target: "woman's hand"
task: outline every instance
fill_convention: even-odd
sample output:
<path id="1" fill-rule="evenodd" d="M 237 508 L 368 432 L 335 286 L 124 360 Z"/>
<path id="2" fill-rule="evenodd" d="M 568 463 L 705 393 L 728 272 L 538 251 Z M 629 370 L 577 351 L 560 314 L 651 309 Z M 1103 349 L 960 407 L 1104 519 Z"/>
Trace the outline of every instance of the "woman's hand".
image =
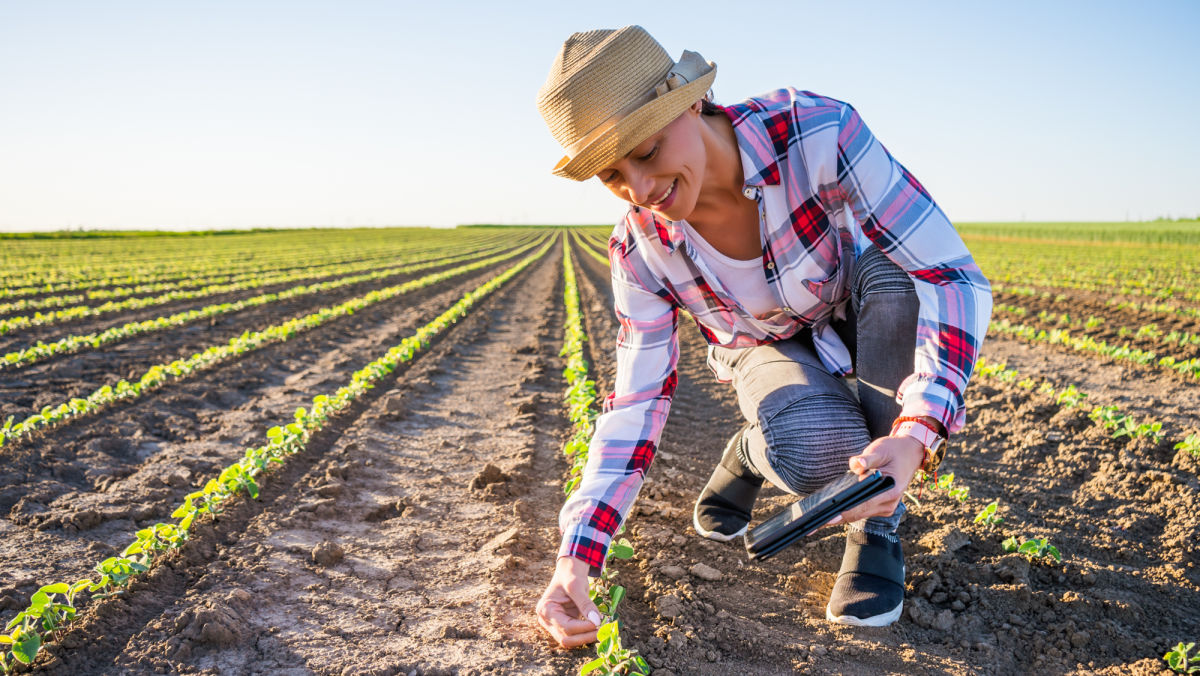
<path id="1" fill-rule="evenodd" d="M 588 577 L 589 565 L 584 561 L 564 556 L 557 560 L 555 574 L 536 606 L 536 612 L 539 623 L 562 647 L 571 648 L 595 641 L 601 620 L 598 610 L 588 596 Z"/>
<path id="2" fill-rule="evenodd" d="M 867 446 L 862 453 L 849 459 L 849 468 L 861 477 L 876 469 L 893 478 L 895 482 L 893 488 L 858 506 L 843 513 L 827 524 L 851 523 L 864 518 L 879 516 L 891 516 L 916 472 L 924 461 L 924 448 L 921 442 L 911 437 L 889 437 L 878 438 Z"/>

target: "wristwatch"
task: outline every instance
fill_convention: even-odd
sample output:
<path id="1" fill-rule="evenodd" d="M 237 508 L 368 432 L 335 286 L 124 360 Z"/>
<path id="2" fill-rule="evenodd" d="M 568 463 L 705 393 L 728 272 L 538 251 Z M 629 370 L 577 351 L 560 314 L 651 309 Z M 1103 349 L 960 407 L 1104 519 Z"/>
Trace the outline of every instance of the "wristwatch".
<path id="1" fill-rule="evenodd" d="M 891 432 L 891 436 L 906 436 L 911 437 L 921 442 L 924 448 L 924 458 L 920 469 L 928 474 L 933 474 L 941 463 L 944 457 L 946 448 L 945 444 L 946 438 L 926 420 L 913 417 L 901 417 L 894 422 Z"/>

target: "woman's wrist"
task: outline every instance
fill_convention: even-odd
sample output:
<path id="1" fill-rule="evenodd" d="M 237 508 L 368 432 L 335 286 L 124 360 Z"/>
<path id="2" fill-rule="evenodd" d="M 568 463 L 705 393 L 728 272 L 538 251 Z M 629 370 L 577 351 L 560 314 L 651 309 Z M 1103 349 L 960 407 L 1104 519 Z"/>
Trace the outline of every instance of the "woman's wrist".
<path id="1" fill-rule="evenodd" d="M 556 562 L 556 571 L 569 572 L 573 574 L 577 577 L 587 577 L 591 567 L 587 562 L 581 559 L 566 555 L 559 557 Z"/>
<path id="2" fill-rule="evenodd" d="M 925 446 L 921 441 L 911 436 L 903 435 L 899 435 L 891 437 L 900 442 L 904 442 L 906 446 L 910 449 L 909 455 L 916 458 L 915 467 L 919 468 L 924 464 L 925 456 Z"/>

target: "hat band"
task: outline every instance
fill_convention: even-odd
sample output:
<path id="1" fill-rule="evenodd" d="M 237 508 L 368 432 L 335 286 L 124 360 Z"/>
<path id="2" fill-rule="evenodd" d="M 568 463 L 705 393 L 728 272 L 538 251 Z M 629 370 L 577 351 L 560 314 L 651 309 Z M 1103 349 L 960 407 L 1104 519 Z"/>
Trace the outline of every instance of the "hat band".
<path id="1" fill-rule="evenodd" d="M 591 130 L 583 137 L 566 148 L 565 152 L 568 158 L 573 158 L 586 147 L 615 128 L 620 121 L 638 109 L 656 99 L 693 81 L 705 72 L 710 66 L 698 53 L 685 50 L 678 63 L 674 64 L 664 80 L 641 96 L 635 99 Z"/>

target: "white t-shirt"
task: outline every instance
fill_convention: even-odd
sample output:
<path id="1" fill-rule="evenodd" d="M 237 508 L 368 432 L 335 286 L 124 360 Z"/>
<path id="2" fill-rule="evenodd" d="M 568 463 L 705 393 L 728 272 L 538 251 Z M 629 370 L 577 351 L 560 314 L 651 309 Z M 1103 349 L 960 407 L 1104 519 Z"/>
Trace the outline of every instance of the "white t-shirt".
<path id="1" fill-rule="evenodd" d="M 750 260 L 740 260 L 729 257 L 717 251 L 684 220 L 683 225 L 688 238 L 694 246 L 698 255 L 702 258 L 730 294 L 742 307 L 755 316 L 771 313 L 781 307 L 769 287 L 763 269 L 761 256 Z"/>

